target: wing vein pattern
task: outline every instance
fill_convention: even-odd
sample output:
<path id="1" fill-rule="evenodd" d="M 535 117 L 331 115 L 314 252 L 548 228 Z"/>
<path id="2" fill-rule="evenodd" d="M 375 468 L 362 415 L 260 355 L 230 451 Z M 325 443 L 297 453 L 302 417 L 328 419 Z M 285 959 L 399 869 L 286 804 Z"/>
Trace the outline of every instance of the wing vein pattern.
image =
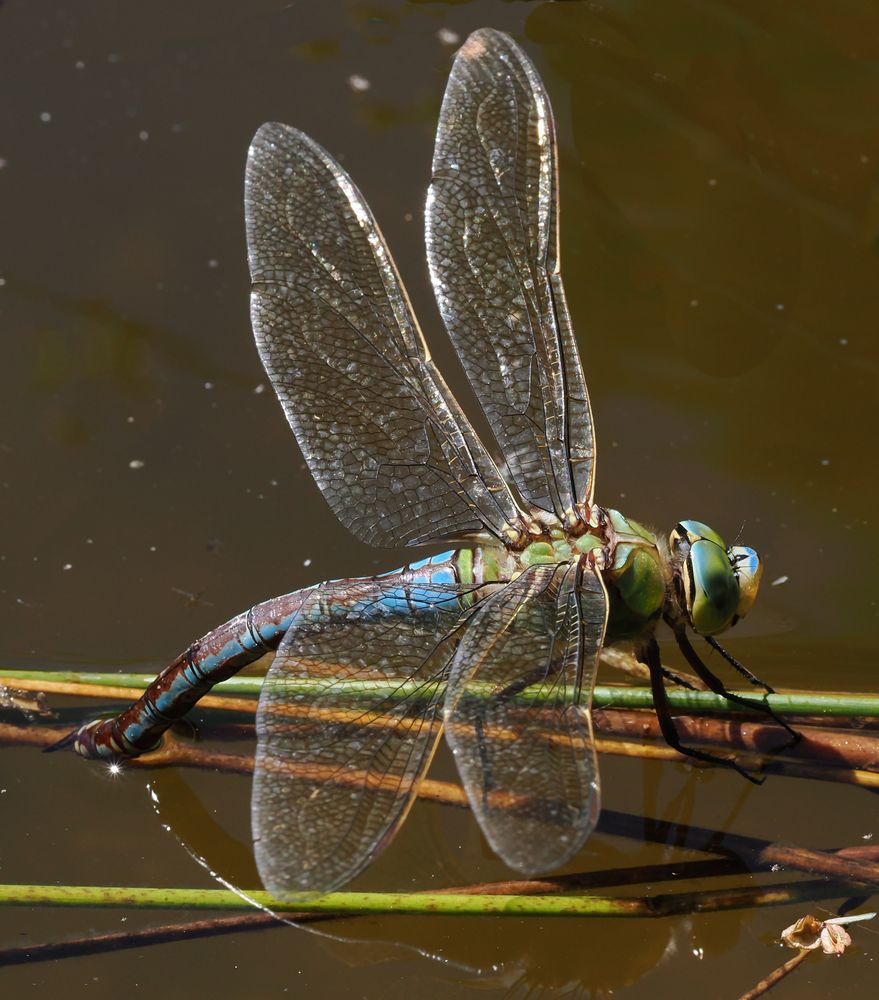
<path id="1" fill-rule="evenodd" d="M 579 849 L 595 827 L 600 807 L 599 775 L 593 740 L 590 703 L 607 616 L 607 595 L 600 575 L 590 567 L 574 563 L 534 566 L 481 604 L 463 635 L 451 667 L 444 711 L 446 734 L 472 808 L 493 849 L 514 869 L 531 874 L 552 870 L 566 863 Z"/>
<path id="2" fill-rule="evenodd" d="M 594 451 L 590 405 L 559 272 L 557 154 L 554 122 L 547 95 L 533 65 L 510 37 L 489 28 L 473 33 L 458 52 L 450 75 L 439 120 L 426 216 L 426 242 L 431 275 L 439 307 L 475 391 L 501 447 L 518 490 L 529 503 L 560 518 L 577 502 L 592 502 Z"/>
<path id="3" fill-rule="evenodd" d="M 245 198 L 249 258 L 253 287 L 250 311 L 260 356 L 315 480 L 338 517 L 355 535 L 375 545 L 397 545 L 460 538 L 485 529 L 499 537 L 522 511 L 431 360 L 397 272 L 373 216 L 350 178 L 325 150 L 298 130 L 271 122 L 258 129 L 248 156 Z"/>
<path id="4" fill-rule="evenodd" d="M 442 732 L 440 713 L 448 667 L 458 640 L 459 627 L 472 612 L 480 594 L 459 583 L 416 585 L 397 574 L 388 577 L 321 584 L 310 592 L 284 638 L 262 688 L 257 717 L 258 742 L 252 799 L 252 820 L 256 858 L 262 881 L 280 899 L 333 890 L 358 874 L 387 843 L 404 820 Z M 305 693 L 290 680 L 309 679 L 319 690 Z"/>

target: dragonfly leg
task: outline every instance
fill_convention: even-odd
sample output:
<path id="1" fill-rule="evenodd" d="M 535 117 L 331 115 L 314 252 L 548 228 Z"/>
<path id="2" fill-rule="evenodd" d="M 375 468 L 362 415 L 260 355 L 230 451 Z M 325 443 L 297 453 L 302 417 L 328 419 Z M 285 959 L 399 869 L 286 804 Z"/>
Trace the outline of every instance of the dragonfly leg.
<path id="1" fill-rule="evenodd" d="M 688 690 L 699 690 L 699 688 L 687 679 L 666 667 L 662 665 L 662 675 L 664 679 L 678 686 Z"/>
<path id="2" fill-rule="evenodd" d="M 707 635 L 703 637 L 710 647 L 720 654 L 731 666 L 754 686 L 762 687 L 767 694 L 771 694 L 775 693 L 773 688 L 755 675 L 749 669 L 730 653 L 712 636 Z"/>
<path id="3" fill-rule="evenodd" d="M 545 682 L 549 675 L 545 664 L 532 670 L 527 674 L 508 685 L 492 696 L 498 700 L 510 700 L 533 685 L 539 683 Z"/>
<path id="4" fill-rule="evenodd" d="M 474 723 L 474 732 L 479 756 L 481 761 L 483 774 L 482 793 L 483 805 L 487 806 L 489 793 L 494 789 L 495 783 L 492 772 L 492 768 L 488 750 L 487 739 L 483 722 L 481 718 L 475 718 Z"/>
<path id="5" fill-rule="evenodd" d="M 763 783 L 764 778 L 751 775 L 732 759 L 688 746 L 682 743 L 673 719 L 664 682 L 665 678 L 658 645 L 652 637 L 645 648 L 645 657 L 650 673 L 654 707 L 663 737 L 668 745 L 682 754 L 707 763 L 718 764 L 732 768 L 749 781 L 758 785 Z"/>
<path id="6" fill-rule="evenodd" d="M 790 742 L 779 748 L 779 752 L 799 742 L 801 736 L 779 716 L 765 700 L 748 698 L 729 691 L 716 675 L 712 672 L 702 660 L 690 642 L 683 628 L 675 628 L 674 633 L 678 645 L 690 666 L 711 691 L 730 701 L 766 714 L 790 735 Z M 726 660 L 750 676 L 754 677 L 747 669 L 725 653 L 719 645 L 712 643 L 712 648 L 720 648 Z"/>

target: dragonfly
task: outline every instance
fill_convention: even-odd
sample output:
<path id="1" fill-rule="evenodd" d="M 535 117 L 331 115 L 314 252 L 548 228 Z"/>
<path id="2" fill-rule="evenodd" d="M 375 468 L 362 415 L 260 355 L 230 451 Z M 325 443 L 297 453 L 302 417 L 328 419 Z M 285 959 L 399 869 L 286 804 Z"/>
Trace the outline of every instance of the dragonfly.
<path id="1" fill-rule="evenodd" d="M 454 547 L 377 576 L 329 581 L 257 604 L 194 643 L 158 676 L 139 701 L 114 719 L 95 720 L 76 731 L 73 747 L 86 757 L 118 760 L 155 749 L 164 731 L 212 686 L 275 649 L 259 700 L 251 815 L 256 859 L 263 884 L 280 899 L 331 891 L 359 874 L 389 842 L 406 817 L 444 734 L 473 812 L 491 847 L 510 867 L 527 874 L 556 870 L 576 855 L 595 827 L 600 812 L 600 783 L 590 704 L 601 648 L 626 642 L 649 668 L 654 698 L 666 741 L 697 759 L 734 762 L 682 744 L 671 718 L 655 630 L 664 620 L 696 674 L 712 689 L 748 703 L 764 704 L 726 691 L 689 639 L 700 636 L 759 684 L 714 638 L 746 615 L 757 595 L 762 563 L 752 547 L 731 545 L 703 522 L 682 519 L 666 539 L 594 499 L 595 445 L 591 408 L 559 270 L 558 142 L 548 96 L 533 64 L 510 36 L 485 28 L 470 35 L 454 59 L 439 118 L 425 217 L 427 262 L 441 316 L 494 438 L 486 447 L 431 359 L 396 266 L 366 201 L 343 168 L 317 142 L 292 127 L 269 122 L 257 131 L 246 162 L 245 201 L 253 330 L 262 362 L 317 485 L 340 521 L 357 537 L 378 547 L 443 543 Z"/>

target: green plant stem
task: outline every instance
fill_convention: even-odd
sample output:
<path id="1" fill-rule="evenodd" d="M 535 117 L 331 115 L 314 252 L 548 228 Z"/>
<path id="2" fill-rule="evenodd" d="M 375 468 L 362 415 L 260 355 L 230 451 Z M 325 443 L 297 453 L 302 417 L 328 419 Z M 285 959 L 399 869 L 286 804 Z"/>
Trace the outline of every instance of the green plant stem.
<path id="1" fill-rule="evenodd" d="M 810 880 L 799 883 L 763 887 L 755 886 L 626 898 L 615 898 L 592 895 L 534 895 L 457 892 L 338 892 L 286 903 L 261 890 L 248 891 L 247 896 L 260 906 L 278 914 L 302 916 L 321 914 L 350 915 L 424 915 L 543 917 L 656 917 L 758 906 L 782 906 L 801 899 L 835 898 L 852 891 L 852 884 Z M 0 905 L 48 905 L 64 907 L 212 910 L 249 910 L 252 904 L 231 890 L 102 886 L 0 885 Z"/>
<path id="2" fill-rule="evenodd" d="M 176 941 L 275 927 L 280 918 L 265 912 L 245 912 L 229 916 L 201 919 L 139 930 L 89 936 L 66 941 L 24 945 L 0 950 L 0 967 L 136 948 Z M 722 890 L 654 896 L 644 901 L 644 908 L 631 916 L 667 916 L 765 906 L 787 905 L 798 901 L 840 897 L 851 887 L 821 879 L 763 887 L 752 886 Z M 286 914 L 284 918 L 302 924 L 345 918 L 352 915 L 343 913 L 308 913 Z M 489 890 L 495 895 L 511 887 L 511 891 L 528 883 L 492 883 L 472 888 Z M 600 878 L 602 872 L 575 876 L 559 876 L 559 881 Z M 469 892 L 469 887 L 450 891 L 460 893 Z M 632 869 L 633 876 L 640 869 Z"/>
<path id="3" fill-rule="evenodd" d="M 279 901 L 261 889 L 247 893 L 253 901 L 276 912 L 378 914 L 548 916 L 633 916 L 645 909 L 644 901 L 593 896 L 536 896 L 480 894 L 348 892 L 333 893 L 294 902 Z M 253 905 L 231 890 L 100 886 L 2 885 L 0 889 L 0 905 L 51 905 L 69 907 L 124 907 L 203 910 L 247 910 Z"/>
<path id="4" fill-rule="evenodd" d="M 842 716 L 856 716 L 860 718 L 879 718 L 879 696 L 863 694 L 823 692 L 789 692 L 765 695 L 765 702 L 778 714 Z M 0 670 L 0 683 L 14 684 L 16 680 L 89 684 L 94 686 L 125 687 L 144 689 L 154 680 L 153 675 L 134 673 L 105 673 L 76 671 Z M 672 689 L 668 692 L 670 704 L 675 710 L 697 713 L 719 712 L 724 714 L 749 710 L 710 692 Z M 594 689 L 593 708 L 653 708 L 650 688 L 601 685 Z M 411 694 L 425 693 L 423 682 L 379 681 L 338 681 L 338 688 L 345 687 L 354 698 L 360 692 L 371 697 L 379 690 L 402 694 L 411 686 Z M 239 676 L 219 683 L 213 688 L 214 693 L 258 695 L 264 681 L 263 677 Z M 285 682 L 289 689 L 303 695 L 323 693 L 322 685 L 305 679 L 289 679 Z M 764 701 L 764 696 L 754 689 L 732 692 L 755 701 Z M 554 690 L 550 697 L 557 698 L 559 692 Z M 529 701 L 535 696 L 529 691 Z"/>

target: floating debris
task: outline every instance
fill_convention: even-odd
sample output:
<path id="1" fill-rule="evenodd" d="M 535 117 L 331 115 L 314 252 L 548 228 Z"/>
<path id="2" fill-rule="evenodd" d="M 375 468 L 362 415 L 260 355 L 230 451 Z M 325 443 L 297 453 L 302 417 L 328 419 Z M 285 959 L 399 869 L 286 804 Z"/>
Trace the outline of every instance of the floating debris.
<path id="1" fill-rule="evenodd" d="M 822 921 L 812 915 L 806 915 L 782 931 L 780 940 L 789 947 L 802 950 L 815 950 L 820 946 L 825 954 L 841 956 L 852 942 L 851 937 L 843 925 L 872 919 L 876 916 L 875 912 L 849 916 L 833 917 Z"/>

